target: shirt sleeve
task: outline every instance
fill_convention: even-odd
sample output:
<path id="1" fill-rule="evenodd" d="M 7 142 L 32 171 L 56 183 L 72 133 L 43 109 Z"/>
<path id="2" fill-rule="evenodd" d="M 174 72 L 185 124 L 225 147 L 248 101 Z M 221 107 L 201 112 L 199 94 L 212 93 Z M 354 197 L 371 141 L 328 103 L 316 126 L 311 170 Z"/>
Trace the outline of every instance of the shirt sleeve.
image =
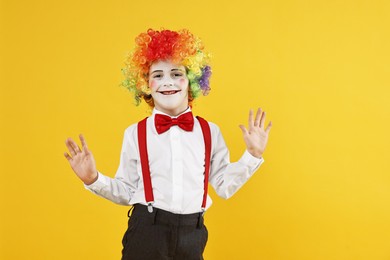
<path id="1" fill-rule="evenodd" d="M 216 125 L 210 123 L 212 134 L 212 147 L 213 147 L 211 159 L 211 166 L 209 181 L 219 196 L 223 198 L 227 199 L 234 195 L 247 181 L 251 177 L 264 161 L 264 158 L 257 158 L 253 156 L 246 150 L 240 159 L 236 162 L 230 162 L 230 157 L 228 149 L 219 129 Z"/>
<path id="2" fill-rule="evenodd" d="M 139 176 L 137 173 L 137 161 L 136 157 L 137 153 L 136 146 L 133 136 L 135 127 L 130 127 L 125 131 L 124 135 L 120 158 L 120 163 L 114 178 L 109 177 L 98 171 L 98 179 L 93 183 L 89 185 L 84 184 L 85 188 L 97 195 L 107 199 L 115 203 L 122 205 L 130 205 L 130 201 L 137 187 Z"/>

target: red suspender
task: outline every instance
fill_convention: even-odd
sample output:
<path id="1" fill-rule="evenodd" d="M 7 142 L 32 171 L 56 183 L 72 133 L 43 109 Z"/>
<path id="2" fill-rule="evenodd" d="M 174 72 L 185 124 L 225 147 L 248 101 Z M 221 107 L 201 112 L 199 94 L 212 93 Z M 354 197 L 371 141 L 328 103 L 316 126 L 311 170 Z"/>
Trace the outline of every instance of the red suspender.
<path id="1" fill-rule="evenodd" d="M 148 158 L 147 145 L 146 126 L 147 118 L 146 118 L 139 122 L 137 127 L 138 133 L 138 141 L 140 156 L 142 171 L 144 187 L 145 199 L 148 205 L 148 209 L 150 213 L 154 210 L 152 208 L 152 204 L 154 201 L 153 191 L 152 188 L 150 174 L 149 162 Z"/>
<path id="2" fill-rule="evenodd" d="M 149 212 L 153 212 L 152 203 L 154 203 L 154 199 L 151 181 L 149 163 L 147 150 L 147 146 L 146 125 L 147 117 L 138 123 L 138 141 L 140 156 L 142 172 L 144 187 L 145 199 L 148 205 Z M 204 185 L 204 191 L 202 204 L 201 208 L 204 213 L 206 205 L 207 200 L 208 188 L 208 184 L 210 168 L 211 154 L 211 133 L 209 125 L 207 121 L 201 117 L 197 116 L 197 118 L 201 126 L 202 131 L 204 139 L 205 147 L 205 162 Z"/>
<path id="3" fill-rule="evenodd" d="M 202 206 L 202 210 L 204 213 L 205 209 L 207 200 L 208 188 L 208 184 L 210 168 L 211 154 L 211 133 L 210 128 L 208 122 L 204 119 L 198 116 L 197 115 L 197 119 L 198 119 L 202 129 L 204 139 L 205 147 L 205 159 L 204 188 L 204 192 Z"/>

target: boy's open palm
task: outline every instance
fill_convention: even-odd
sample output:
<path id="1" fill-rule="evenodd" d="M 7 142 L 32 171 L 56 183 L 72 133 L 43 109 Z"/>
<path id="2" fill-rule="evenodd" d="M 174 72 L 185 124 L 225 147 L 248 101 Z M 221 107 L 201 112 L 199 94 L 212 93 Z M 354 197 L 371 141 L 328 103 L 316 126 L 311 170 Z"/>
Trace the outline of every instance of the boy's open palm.
<path id="1" fill-rule="evenodd" d="M 69 151 L 70 155 L 65 152 L 64 155 L 70 164 L 73 170 L 76 174 L 84 183 L 88 185 L 92 183 L 96 180 L 98 176 L 96 168 L 96 164 L 93 155 L 89 150 L 83 135 L 80 134 L 79 138 L 82 144 L 82 151 L 80 148 L 75 142 L 72 138 L 68 138 L 65 143 Z"/>
<path id="2" fill-rule="evenodd" d="M 256 115 L 255 119 L 253 119 L 253 112 L 251 108 L 249 115 L 248 125 L 248 129 L 241 125 L 239 126 L 243 133 L 244 140 L 246 144 L 248 152 L 252 155 L 258 158 L 261 158 L 267 145 L 268 137 L 272 124 L 272 122 L 269 123 L 265 130 L 264 129 L 265 116 L 265 112 L 263 112 L 261 108 L 259 108 Z"/>

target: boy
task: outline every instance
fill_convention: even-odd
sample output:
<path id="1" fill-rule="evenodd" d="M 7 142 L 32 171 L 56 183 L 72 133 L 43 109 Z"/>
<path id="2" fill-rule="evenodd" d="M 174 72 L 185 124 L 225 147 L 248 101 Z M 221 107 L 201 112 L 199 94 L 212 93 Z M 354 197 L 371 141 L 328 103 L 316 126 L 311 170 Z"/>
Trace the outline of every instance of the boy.
<path id="1" fill-rule="evenodd" d="M 133 205 L 133 209 L 123 241 L 122 259 L 203 259 L 202 255 L 208 238 L 208 233 L 203 221 L 204 212 L 209 208 L 212 202 L 207 193 L 208 181 L 220 197 L 229 198 L 245 183 L 264 161 L 262 156 L 266 146 L 271 123 L 264 129 L 265 113 L 259 108 L 254 119 L 252 110 L 249 115 L 249 129 L 240 124 L 247 150 L 238 162 L 230 163 L 228 151 L 218 127 L 214 124 L 192 115 L 191 108 L 192 101 L 201 93 L 206 96 L 210 90 L 209 81 L 211 70 L 208 64 L 208 54 L 204 51 L 201 41 L 187 30 L 181 30 L 177 32 L 167 30 L 155 31 L 150 29 L 136 38 L 136 46 L 129 56 L 124 71 L 125 79 L 122 84 L 134 93 L 138 105 L 143 98 L 153 109 L 152 115 L 136 124 L 131 125 L 125 130 L 119 166 L 115 178 L 108 177 L 97 171 L 92 153 L 88 148 L 84 138 L 81 134 L 82 151 L 70 137 L 65 141 L 70 153 L 64 154 L 76 174 L 84 183 L 85 187 L 94 193 L 121 205 Z"/>

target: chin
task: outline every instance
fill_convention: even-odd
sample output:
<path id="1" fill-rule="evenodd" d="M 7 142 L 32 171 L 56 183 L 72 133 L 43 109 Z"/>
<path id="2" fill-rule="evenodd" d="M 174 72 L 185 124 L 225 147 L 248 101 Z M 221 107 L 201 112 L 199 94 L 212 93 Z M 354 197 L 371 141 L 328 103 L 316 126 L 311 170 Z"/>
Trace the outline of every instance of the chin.
<path id="1" fill-rule="evenodd" d="M 162 110 L 162 109 L 167 110 L 173 110 L 180 109 L 185 106 L 185 110 L 188 106 L 188 97 L 182 98 L 184 97 L 166 96 L 168 97 L 160 98 L 156 98 L 154 99 L 154 103 L 157 109 Z"/>

